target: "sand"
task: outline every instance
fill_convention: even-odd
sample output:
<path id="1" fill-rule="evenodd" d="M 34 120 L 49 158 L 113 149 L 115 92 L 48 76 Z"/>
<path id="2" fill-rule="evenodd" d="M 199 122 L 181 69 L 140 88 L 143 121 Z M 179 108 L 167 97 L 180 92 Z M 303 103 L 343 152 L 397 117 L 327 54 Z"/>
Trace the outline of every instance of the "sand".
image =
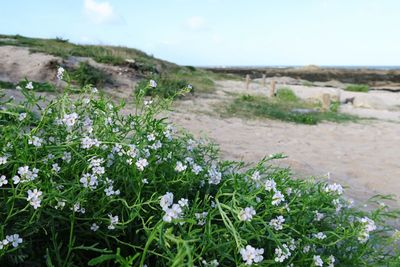
<path id="1" fill-rule="evenodd" d="M 285 153 L 289 158 L 273 163 L 282 166 L 291 166 L 296 177 L 314 176 L 331 180 L 350 187 L 346 193 L 357 201 L 363 202 L 374 194 L 398 194 L 400 190 L 400 163 L 399 159 L 400 145 L 400 117 L 398 111 L 368 109 L 367 117 L 382 117 L 381 120 L 371 120 L 354 123 L 322 123 L 313 126 L 296 124 L 267 119 L 259 120 L 250 120 L 235 118 L 220 118 L 213 110 L 213 105 L 230 99 L 232 92 L 244 92 L 252 94 L 259 94 L 261 90 L 257 84 L 252 84 L 251 90 L 245 90 L 243 82 L 224 81 L 219 83 L 218 89 L 215 95 L 196 98 L 180 102 L 170 116 L 171 121 L 185 128 L 197 136 L 207 136 L 220 145 L 222 155 L 224 159 L 242 160 L 246 162 L 256 162 L 265 156 L 275 153 Z M 337 89 L 327 88 L 314 88 L 297 86 L 293 91 L 304 98 L 325 92 L 337 93 Z M 385 105 L 393 105 L 393 108 L 400 103 L 399 96 L 393 93 L 378 94 L 380 99 L 395 97 L 398 101 L 387 101 Z M 362 109 L 346 107 L 353 113 L 361 113 Z M 364 98 L 369 99 L 369 94 L 364 94 Z M 380 112 L 387 112 L 384 117 Z M 345 92 L 350 96 L 354 94 Z"/>

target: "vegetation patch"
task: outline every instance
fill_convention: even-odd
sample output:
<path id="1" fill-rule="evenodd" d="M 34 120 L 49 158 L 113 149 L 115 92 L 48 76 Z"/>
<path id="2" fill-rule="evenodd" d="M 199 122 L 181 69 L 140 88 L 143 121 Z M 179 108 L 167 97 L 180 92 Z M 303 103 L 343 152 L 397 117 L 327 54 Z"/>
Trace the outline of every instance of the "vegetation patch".
<path id="1" fill-rule="evenodd" d="M 0 79 L 0 89 L 13 89 L 17 86 L 14 83 L 6 81 L 1 81 Z"/>
<path id="2" fill-rule="evenodd" d="M 352 84 L 345 87 L 346 92 L 347 91 L 360 92 L 368 92 L 370 89 L 368 85 L 364 84 Z"/>
<path id="3" fill-rule="evenodd" d="M 55 86 L 50 83 L 46 82 L 42 82 L 30 81 L 27 79 L 20 81 L 17 85 L 18 88 L 24 89 L 33 90 L 37 92 L 55 92 L 56 90 Z"/>
<path id="4" fill-rule="evenodd" d="M 314 125 L 322 121 L 343 122 L 356 121 L 360 118 L 353 115 L 338 113 L 338 107 L 337 103 L 332 103 L 330 111 L 322 111 L 319 103 L 308 102 L 298 99 L 290 89 L 282 89 L 277 91 L 276 97 L 270 98 L 259 95 L 255 96 L 251 95 L 241 95 L 237 97 L 230 103 L 220 108 L 220 112 L 225 116 L 238 116 L 248 118 L 266 118 L 304 124 Z"/>
<path id="5" fill-rule="evenodd" d="M 70 88 L 65 88 L 63 94 L 40 109 L 34 109 L 39 99 L 32 90 L 22 89 L 27 99 L 21 103 L 8 102 L 5 109 L 0 109 L 0 216 L 0 266 L 243 266 L 247 265 L 270 266 L 399 266 L 399 261 L 395 230 L 387 223 L 386 218 L 397 218 L 398 213 L 383 205 L 369 212 L 356 209 L 343 195 L 343 186 L 318 181 L 293 179 L 290 170 L 271 166 L 268 160 L 283 158 L 282 154 L 265 158 L 252 168 L 243 168 L 243 163 L 219 160 L 216 146 L 194 138 L 185 132 L 180 132 L 155 115 L 171 100 L 157 97 L 145 100 L 142 93 L 137 94 L 135 115 L 122 115 L 121 106 L 115 105 L 89 86 L 85 86 L 81 95 L 72 98 L 69 94 Z M 150 80 L 148 90 L 157 87 Z"/>
<path id="6" fill-rule="evenodd" d="M 71 71 L 71 76 L 72 80 L 76 82 L 78 85 L 82 87 L 88 84 L 90 84 L 94 86 L 103 86 L 107 83 L 110 83 L 111 81 L 108 74 L 103 71 L 99 69 L 94 67 L 87 62 L 81 62 L 77 68 Z"/>

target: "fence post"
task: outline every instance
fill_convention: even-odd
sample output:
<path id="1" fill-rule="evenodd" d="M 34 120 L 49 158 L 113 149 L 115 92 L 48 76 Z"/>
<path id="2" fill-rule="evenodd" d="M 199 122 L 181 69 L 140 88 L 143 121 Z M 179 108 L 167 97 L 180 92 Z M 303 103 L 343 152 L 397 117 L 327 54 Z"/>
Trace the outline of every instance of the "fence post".
<path id="1" fill-rule="evenodd" d="M 262 77 L 262 88 L 265 88 L 266 86 L 266 74 L 263 74 Z"/>
<path id="2" fill-rule="evenodd" d="M 322 108 L 325 112 L 326 111 L 330 110 L 331 99 L 330 98 L 330 94 L 326 93 L 325 92 L 322 96 Z"/>
<path id="3" fill-rule="evenodd" d="M 249 89 L 250 81 L 250 76 L 248 73 L 246 76 L 246 89 L 248 90 Z"/>
<path id="4" fill-rule="evenodd" d="M 275 80 L 271 80 L 269 92 L 269 96 L 272 97 L 276 96 L 275 95 Z"/>

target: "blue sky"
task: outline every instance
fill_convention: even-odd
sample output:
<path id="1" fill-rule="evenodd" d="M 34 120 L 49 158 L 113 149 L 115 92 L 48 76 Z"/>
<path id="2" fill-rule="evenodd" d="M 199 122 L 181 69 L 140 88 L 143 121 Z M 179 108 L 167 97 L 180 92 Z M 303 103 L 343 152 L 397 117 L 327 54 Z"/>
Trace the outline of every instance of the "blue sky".
<path id="1" fill-rule="evenodd" d="M 62 37 L 78 43 L 119 45 L 137 48 L 157 57 L 181 64 L 192 65 L 304 65 L 310 64 L 325 65 L 400 65 L 400 1 L 396 0 L 232 0 L 129 0 L 37 0 L 6 0 L 1 2 L 0 33 L 49 38 Z"/>

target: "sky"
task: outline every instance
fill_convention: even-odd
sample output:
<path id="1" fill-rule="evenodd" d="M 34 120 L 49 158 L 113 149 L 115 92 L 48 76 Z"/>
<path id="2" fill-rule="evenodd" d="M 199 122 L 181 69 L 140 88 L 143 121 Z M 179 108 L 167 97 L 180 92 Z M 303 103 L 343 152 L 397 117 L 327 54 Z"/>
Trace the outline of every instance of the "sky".
<path id="1" fill-rule="evenodd" d="M 1 0 L 0 34 L 19 34 L 31 37 L 52 38 L 61 37 L 76 43 L 117 45 L 137 48 L 156 57 L 180 64 L 197 66 L 282 65 L 400 65 L 400 1 L 396 0 L 230 0 L 68 0 Z"/>

